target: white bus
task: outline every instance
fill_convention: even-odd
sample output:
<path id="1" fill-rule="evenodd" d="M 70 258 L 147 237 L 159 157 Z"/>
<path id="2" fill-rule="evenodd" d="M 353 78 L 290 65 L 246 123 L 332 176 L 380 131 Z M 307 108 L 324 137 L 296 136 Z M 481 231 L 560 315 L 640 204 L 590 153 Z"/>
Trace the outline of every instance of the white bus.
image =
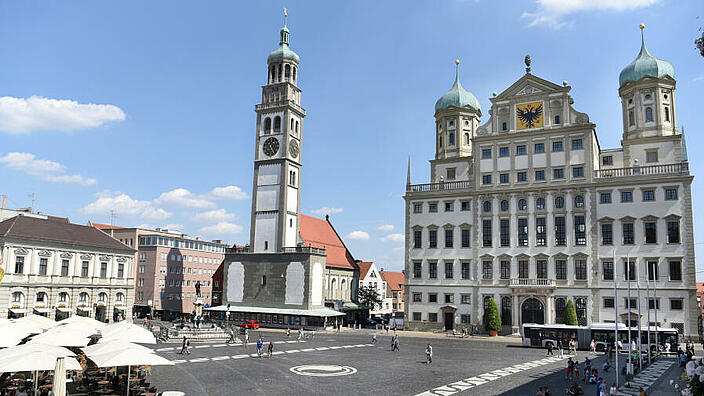
<path id="1" fill-rule="evenodd" d="M 605 351 L 610 343 L 614 343 L 615 323 L 593 323 L 588 326 L 571 326 L 560 324 L 523 324 L 522 328 L 523 346 L 546 348 L 549 343 L 556 347 L 558 340 L 562 340 L 563 348 L 567 348 L 570 339 L 574 339 L 578 349 L 589 349 L 591 339 L 595 340 L 597 351 Z M 658 343 L 663 351 L 666 343 L 670 344 L 670 351 L 676 351 L 678 344 L 678 329 L 650 326 L 652 327 L 640 327 L 641 346 L 646 349 L 648 332 L 650 332 L 651 348 L 654 352 L 656 333 Z M 631 350 L 628 341 L 628 329 L 624 324 L 618 323 L 618 335 L 625 351 Z M 637 342 L 639 331 L 637 327 L 631 327 L 631 339 Z"/>

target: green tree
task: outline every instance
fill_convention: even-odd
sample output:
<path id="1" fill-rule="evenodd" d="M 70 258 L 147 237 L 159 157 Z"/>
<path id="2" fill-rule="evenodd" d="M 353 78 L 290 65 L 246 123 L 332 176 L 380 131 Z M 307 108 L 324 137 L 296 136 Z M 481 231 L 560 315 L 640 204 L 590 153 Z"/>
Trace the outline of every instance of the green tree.
<path id="1" fill-rule="evenodd" d="M 501 331 L 502 324 L 501 323 L 501 318 L 499 312 L 498 307 L 494 299 L 490 297 L 489 301 L 488 306 L 485 312 L 485 328 L 487 331 L 492 330 L 497 331 Z"/>
<path id="2" fill-rule="evenodd" d="M 571 300 L 567 302 L 564 315 L 564 324 L 569 325 L 578 325 L 576 311 L 574 303 Z"/>
<path id="3" fill-rule="evenodd" d="M 369 285 L 360 287 L 358 291 L 358 301 L 362 304 L 370 308 L 370 310 L 374 310 L 378 307 L 381 308 L 383 302 L 383 298 L 375 287 Z"/>

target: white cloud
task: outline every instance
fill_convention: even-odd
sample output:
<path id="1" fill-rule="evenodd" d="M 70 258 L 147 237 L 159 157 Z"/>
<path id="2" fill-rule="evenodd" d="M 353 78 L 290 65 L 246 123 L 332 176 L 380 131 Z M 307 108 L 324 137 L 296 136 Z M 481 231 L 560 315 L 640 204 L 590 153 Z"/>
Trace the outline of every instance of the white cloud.
<path id="1" fill-rule="evenodd" d="M 210 193 L 211 196 L 216 199 L 223 199 L 240 200 L 247 199 L 248 195 L 239 187 L 230 185 L 230 186 L 221 187 L 217 187 L 211 190 Z"/>
<path id="2" fill-rule="evenodd" d="M 703 81 L 704 79 L 704 74 L 698 76 L 693 79 L 693 82 Z"/>
<path id="3" fill-rule="evenodd" d="M 353 240 L 369 240 L 370 238 L 369 234 L 367 232 L 356 230 L 357 231 L 353 231 L 347 235 L 347 238 Z"/>
<path id="4" fill-rule="evenodd" d="M 229 213 L 224 209 L 219 209 L 198 213 L 192 216 L 193 220 L 205 222 L 214 222 L 218 221 L 231 220 L 235 218 L 235 214 Z"/>
<path id="5" fill-rule="evenodd" d="M 232 223 L 221 221 L 219 223 L 201 228 L 199 231 L 204 234 L 216 235 L 227 234 L 235 234 L 239 233 L 243 230 L 242 226 Z"/>
<path id="6" fill-rule="evenodd" d="M 326 215 L 335 214 L 343 212 L 343 208 L 323 207 L 321 208 L 313 210 L 309 212 L 316 215 L 321 215 L 319 216 Z"/>
<path id="7" fill-rule="evenodd" d="M 378 230 L 383 231 L 389 232 L 394 230 L 394 226 L 392 225 L 382 225 L 378 227 Z"/>
<path id="8" fill-rule="evenodd" d="M 162 220 L 171 217 L 172 214 L 161 208 L 157 208 L 149 201 L 135 200 L 126 194 L 118 192 L 105 191 L 97 194 L 98 199 L 79 210 L 84 214 L 91 215 L 107 215 L 114 210 L 117 215 L 136 216 L 147 219 Z"/>
<path id="9" fill-rule="evenodd" d="M 647 7 L 659 2 L 661 0 L 536 0 L 535 12 L 524 11 L 520 18 L 529 19 L 529 26 L 533 26 L 544 25 L 556 29 L 560 29 L 568 24 L 562 19 L 568 15 L 581 12 L 592 11 L 608 11 L 619 12 Z"/>
<path id="10" fill-rule="evenodd" d="M 200 197 L 183 188 L 178 188 L 161 194 L 154 202 L 159 205 L 172 206 L 177 206 L 197 208 L 210 208 L 215 206 L 215 204 L 209 200 L 203 197 Z"/>
<path id="11" fill-rule="evenodd" d="M 162 227 L 170 231 L 181 230 L 185 229 L 185 226 L 182 224 L 177 223 L 175 224 L 168 224 Z"/>
<path id="12" fill-rule="evenodd" d="M 32 176 L 51 182 L 79 184 L 85 186 L 97 184 L 97 180 L 93 178 L 87 178 L 78 174 L 70 175 L 66 174 L 66 167 L 59 163 L 53 161 L 36 159 L 35 154 L 27 153 L 11 152 L 0 158 L 0 163 L 3 163 L 8 168 L 20 171 Z"/>
<path id="13" fill-rule="evenodd" d="M 125 113 L 118 107 L 113 105 L 93 104 L 81 104 L 72 100 L 59 100 L 34 96 L 27 98 L 0 97 L 0 130 L 12 134 L 19 134 L 39 131 L 54 130 L 66 132 L 97 127 L 109 121 L 121 121 L 125 119 Z"/>
<path id="14" fill-rule="evenodd" d="M 395 234 L 390 234 L 381 238 L 381 241 L 384 242 L 390 241 L 395 242 L 402 242 L 405 240 L 405 236 L 403 234 L 397 233 L 393 233 Z"/>

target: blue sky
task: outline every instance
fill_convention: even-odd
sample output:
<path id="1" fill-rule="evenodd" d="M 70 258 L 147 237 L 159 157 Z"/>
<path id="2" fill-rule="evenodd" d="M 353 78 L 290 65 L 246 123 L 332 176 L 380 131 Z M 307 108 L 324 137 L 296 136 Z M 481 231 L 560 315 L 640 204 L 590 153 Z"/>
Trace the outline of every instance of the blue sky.
<path id="1" fill-rule="evenodd" d="M 36 194 L 36 208 L 46 213 L 68 217 L 75 222 L 110 222 L 110 209 L 117 210 L 116 225 L 170 226 L 190 234 L 242 243 L 248 241 L 255 113 L 266 78 L 266 56 L 277 47 L 283 7 L 288 7 L 292 47 L 301 57 L 299 86 L 303 89 L 302 103 L 308 113 L 303 134 L 302 213 L 322 216 L 327 210 L 356 259 L 375 260 L 381 268 L 402 269 L 403 198 L 407 156 L 412 154 L 414 183 L 426 182 L 429 177 L 428 160 L 434 156 L 434 102 L 453 85 L 455 59 L 461 59 L 461 83 L 479 98 L 486 122 L 492 92 L 501 92 L 524 74 L 523 56 L 531 54 L 534 74 L 557 83 L 569 80 L 576 110 L 588 113 L 596 125 L 602 149 L 620 146 L 621 129 L 618 72 L 635 58 L 640 48 L 639 23 L 646 23 L 646 42 L 651 53 L 674 64 L 677 75 L 677 121 L 686 128 L 692 173 L 704 175 L 695 153 L 704 145 L 701 105 L 704 88 L 704 61 L 692 44 L 704 25 L 702 1 L 660 0 L 555 0 L 525 1 L 442 1 L 374 1 L 352 2 L 304 1 L 201 2 L 155 1 L 0 2 L 0 193 L 8 195 L 8 207 L 29 207 L 31 192 Z M 704 211 L 694 204 L 695 228 L 704 226 Z M 693 189 L 695 204 L 699 194 L 696 180 Z"/>

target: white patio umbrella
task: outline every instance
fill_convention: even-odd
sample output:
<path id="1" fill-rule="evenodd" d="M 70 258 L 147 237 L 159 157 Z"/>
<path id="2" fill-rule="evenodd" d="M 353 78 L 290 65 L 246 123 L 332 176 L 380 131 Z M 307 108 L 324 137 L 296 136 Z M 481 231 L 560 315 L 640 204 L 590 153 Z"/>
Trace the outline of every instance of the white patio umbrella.
<path id="1" fill-rule="evenodd" d="M 32 334 L 40 333 L 42 330 L 36 331 L 32 330 L 19 323 L 5 323 L 0 326 L 0 333 L 3 337 L 0 337 L 0 347 L 5 348 L 11 347 L 16 345 L 20 343 L 23 339 Z"/>
<path id="2" fill-rule="evenodd" d="M 89 357 L 94 355 L 98 355 L 106 353 L 112 353 L 117 352 L 122 350 L 135 349 L 145 352 L 150 353 L 154 352 L 149 348 L 144 346 L 121 340 L 108 340 L 108 341 L 91 345 L 83 348 L 82 349 L 86 355 Z"/>
<path id="3" fill-rule="evenodd" d="M 100 330 L 106 326 L 106 324 L 89 317 L 85 317 L 77 315 L 75 315 L 68 318 L 62 320 L 58 322 L 57 321 L 58 325 L 62 325 L 66 326 L 68 325 L 73 326 L 78 325 L 84 328 L 89 328 L 96 332 Z"/>
<path id="4" fill-rule="evenodd" d="M 28 327 L 32 327 L 40 329 L 45 330 L 52 328 L 58 325 L 59 323 L 44 316 L 32 314 L 15 320 L 17 324 L 18 322 L 27 325 Z"/>
<path id="5" fill-rule="evenodd" d="M 146 352 L 138 349 L 128 349 L 114 352 L 110 352 L 89 356 L 89 359 L 95 363 L 97 367 L 106 367 L 127 366 L 128 368 L 127 379 L 129 380 L 131 366 L 154 365 L 174 365 L 174 363 L 160 356 L 150 352 Z M 129 394 L 129 384 L 126 385 L 128 396 Z"/>
<path id="6" fill-rule="evenodd" d="M 118 323 L 112 324 L 105 327 L 101 330 L 101 339 L 97 342 L 101 343 L 115 340 L 119 340 L 128 342 L 150 344 L 156 344 L 156 339 L 150 331 L 140 326 L 135 325 L 126 321 L 123 321 Z"/>
<path id="7" fill-rule="evenodd" d="M 0 360 L 14 356 L 19 356 L 35 352 L 41 352 L 52 357 L 54 359 L 61 357 L 74 357 L 75 353 L 66 348 L 63 347 L 36 342 L 34 343 L 29 343 L 15 346 L 0 350 Z"/>
<path id="8" fill-rule="evenodd" d="M 11 356 L 0 359 L 0 372 L 5 373 L 19 372 L 40 371 L 54 370 L 56 362 L 56 357 L 41 351 L 34 351 L 21 355 Z M 82 368 L 77 360 L 72 357 L 65 357 L 65 367 L 69 370 L 82 370 Z"/>
<path id="9" fill-rule="evenodd" d="M 66 372 L 65 357 L 59 357 L 56 361 L 53 384 L 52 389 L 54 396 L 66 396 Z"/>
<path id="10" fill-rule="evenodd" d="M 68 328 L 64 326 L 60 326 L 33 337 L 28 343 L 35 343 L 37 342 L 52 345 L 68 347 L 83 347 L 87 346 L 89 342 L 89 338 L 93 333 L 93 331 L 80 328 Z"/>

